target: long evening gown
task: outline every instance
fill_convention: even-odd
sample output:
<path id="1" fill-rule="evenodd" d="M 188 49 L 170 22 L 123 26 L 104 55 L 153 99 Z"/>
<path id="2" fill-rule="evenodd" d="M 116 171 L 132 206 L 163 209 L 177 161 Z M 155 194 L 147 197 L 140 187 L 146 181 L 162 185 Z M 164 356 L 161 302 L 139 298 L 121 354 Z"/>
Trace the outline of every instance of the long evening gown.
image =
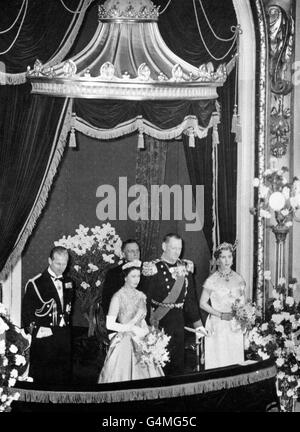
<path id="1" fill-rule="evenodd" d="M 97 383 L 107 383 L 142 379 L 165 376 L 162 368 L 154 365 L 142 365 L 138 360 L 137 349 L 139 338 L 131 332 L 118 332 L 113 335 L 105 361 Z M 123 287 L 114 295 L 118 297 L 120 306 L 117 321 L 122 324 L 125 324 L 132 320 L 136 315 L 142 313 L 141 317 L 135 325 L 144 328 L 148 328 L 145 321 L 146 311 L 146 296 L 141 292 L 135 289 L 127 288 Z"/>
<path id="2" fill-rule="evenodd" d="M 231 321 L 222 320 L 218 317 L 211 315 L 207 318 L 206 328 L 210 335 L 205 338 L 205 369 L 221 367 L 244 362 L 244 340 L 242 331 Z M 212 307 L 221 312 L 231 312 L 233 303 L 237 298 L 241 298 L 244 302 L 244 296 L 245 282 L 241 276 L 234 271 L 228 281 L 217 272 L 215 272 L 204 282 L 204 289 L 208 291 Z"/>

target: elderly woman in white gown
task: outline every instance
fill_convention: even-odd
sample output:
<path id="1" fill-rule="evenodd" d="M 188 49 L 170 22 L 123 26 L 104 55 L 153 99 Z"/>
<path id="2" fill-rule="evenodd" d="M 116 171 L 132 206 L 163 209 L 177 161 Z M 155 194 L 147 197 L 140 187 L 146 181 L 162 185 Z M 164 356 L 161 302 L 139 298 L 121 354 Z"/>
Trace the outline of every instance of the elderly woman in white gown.
<path id="1" fill-rule="evenodd" d="M 146 295 L 136 289 L 140 280 L 141 268 L 141 262 L 137 260 L 126 263 L 122 268 L 125 279 L 125 284 L 112 298 L 106 320 L 107 329 L 115 331 L 112 337 L 106 358 L 97 383 L 103 383 L 125 381 L 157 377 L 164 376 L 162 368 L 153 364 L 147 365 L 141 364 L 138 355 L 138 348 L 139 340 L 145 337 L 149 330 L 145 320 L 147 311 L 146 306 Z"/>
<path id="2" fill-rule="evenodd" d="M 245 301 L 244 293 L 245 289 L 245 282 L 241 275 L 231 269 L 233 261 L 233 246 L 229 243 L 222 243 L 217 249 L 214 254 L 217 265 L 217 270 L 205 280 L 199 306 L 209 314 L 206 324 L 206 329 L 209 335 L 205 340 L 205 369 L 222 367 L 234 364 L 238 364 L 244 362 L 244 345 L 243 334 L 240 328 L 233 324 L 232 306 L 236 299 L 240 299 L 242 305 Z"/>

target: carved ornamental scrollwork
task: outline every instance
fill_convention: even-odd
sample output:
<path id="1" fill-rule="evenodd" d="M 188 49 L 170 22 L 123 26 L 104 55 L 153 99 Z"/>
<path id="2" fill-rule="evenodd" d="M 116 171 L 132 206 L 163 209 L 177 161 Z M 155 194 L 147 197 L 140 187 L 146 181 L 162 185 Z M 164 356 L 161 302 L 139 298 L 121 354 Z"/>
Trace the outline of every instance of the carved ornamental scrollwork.
<path id="1" fill-rule="evenodd" d="M 292 89 L 292 53 L 294 41 L 294 22 L 293 17 L 288 14 L 284 9 L 277 5 L 270 5 L 267 9 L 267 16 L 269 25 L 270 61 L 271 89 L 273 93 L 287 95 Z"/>
<path id="2" fill-rule="evenodd" d="M 271 96 L 270 101 L 270 123 L 269 146 L 270 155 L 280 158 L 287 154 L 290 140 L 290 113 L 291 99 L 290 94 L 293 88 L 292 76 L 294 36 L 294 20 L 292 16 L 292 1 L 285 4 L 285 9 L 279 5 L 277 1 L 269 1 L 266 7 L 266 16 L 268 24 L 269 40 L 269 69 Z"/>

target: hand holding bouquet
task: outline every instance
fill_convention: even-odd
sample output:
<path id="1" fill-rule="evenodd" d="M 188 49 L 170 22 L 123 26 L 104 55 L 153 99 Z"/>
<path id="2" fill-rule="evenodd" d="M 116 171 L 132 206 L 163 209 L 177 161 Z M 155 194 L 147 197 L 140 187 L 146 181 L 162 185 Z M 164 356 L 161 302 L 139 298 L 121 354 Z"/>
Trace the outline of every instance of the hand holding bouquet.
<path id="1" fill-rule="evenodd" d="M 163 330 L 156 329 L 155 327 L 151 327 L 148 334 L 144 338 L 140 340 L 138 347 L 138 357 L 140 362 L 143 366 L 154 364 L 154 365 L 164 367 L 166 363 L 170 361 L 169 354 L 167 346 L 171 337 L 166 335 Z"/>
<path id="2" fill-rule="evenodd" d="M 232 313 L 233 317 L 231 323 L 231 327 L 233 331 L 237 331 L 242 330 L 244 333 L 249 330 L 254 326 L 255 322 L 256 312 L 256 308 L 254 304 L 249 301 L 245 303 L 243 301 L 241 298 L 237 298 L 232 305 Z"/>

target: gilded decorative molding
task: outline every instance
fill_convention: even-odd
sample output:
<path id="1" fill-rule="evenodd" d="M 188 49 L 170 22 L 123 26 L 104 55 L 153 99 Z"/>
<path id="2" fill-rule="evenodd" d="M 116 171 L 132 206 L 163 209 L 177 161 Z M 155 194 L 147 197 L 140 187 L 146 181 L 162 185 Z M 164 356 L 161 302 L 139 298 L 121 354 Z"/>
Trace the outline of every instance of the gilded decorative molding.
<path id="1" fill-rule="evenodd" d="M 162 100 L 171 99 L 216 99 L 218 96 L 216 89 L 217 85 L 209 85 L 198 83 L 195 85 L 189 82 L 190 85 L 173 82 L 171 85 L 148 84 L 144 83 L 143 84 L 135 83 L 118 82 L 112 83 L 108 86 L 106 82 L 102 82 L 98 81 L 81 79 L 75 80 L 71 80 L 56 78 L 51 79 L 35 77 L 31 77 L 32 93 L 56 96 L 66 97 L 94 99 L 143 100 L 151 100 L 158 99 Z"/>
<path id="2" fill-rule="evenodd" d="M 270 5 L 267 9 L 267 14 L 269 29 L 270 51 L 269 49 L 270 60 L 271 89 L 273 93 L 287 95 L 292 89 L 292 53 L 294 41 L 294 21 L 292 16 L 286 12 L 283 8 L 278 5 Z"/>
<path id="3" fill-rule="evenodd" d="M 257 148 L 258 160 L 258 171 L 257 175 L 262 185 L 262 180 L 265 167 L 265 149 L 266 127 L 266 99 L 267 77 L 267 64 L 266 60 L 267 56 L 267 52 L 266 25 L 264 12 L 260 0 L 255 1 L 258 22 L 259 36 L 259 48 L 258 52 L 259 74 L 258 116 L 258 134 L 257 138 L 258 144 Z M 264 283 L 264 251 L 265 229 L 264 220 L 259 213 L 257 216 L 257 270 L 256 293 L 256 301 L 263 313 L 265 300 Z M 262 191 L 260 186 L 258 192 L 258 200 L 262 195 Z"/>
<path id="4" fill-rule="evenodd" d="M 280 158 L 286 154 L 290 137 L 290 107 L 284 107 L 284 103 L 285 99 L 283 95 L 278 96 L 274 95 L 272 98 L 272 106 L 270 116 L 270 153 L 277 158 Z"/>

